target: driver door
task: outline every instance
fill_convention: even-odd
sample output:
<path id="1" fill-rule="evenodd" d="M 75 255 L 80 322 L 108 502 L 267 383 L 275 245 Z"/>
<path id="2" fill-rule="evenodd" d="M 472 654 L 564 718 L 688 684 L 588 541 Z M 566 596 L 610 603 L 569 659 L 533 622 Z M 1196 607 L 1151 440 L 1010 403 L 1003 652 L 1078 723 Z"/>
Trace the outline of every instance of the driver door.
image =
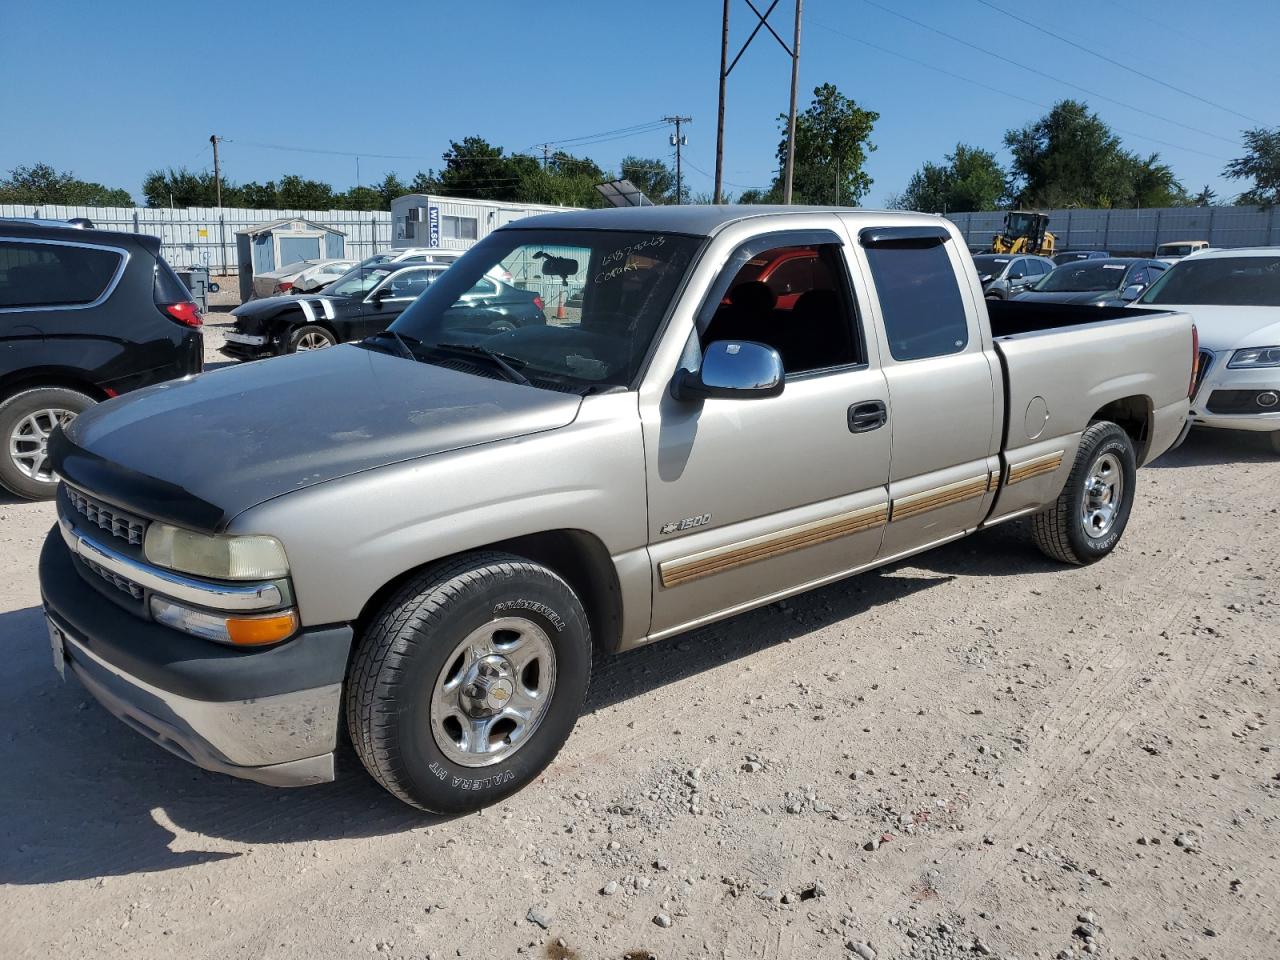
<path id="1" fill-rule="evenodd" d="M 357 316 L 353 318 L 352 327 L 355 334 L 353 339 L 362 339 L 385 329 L 422 293 L 443 273 L 443 267 L 423 266 L 409 268 L 392 273 L 368 294 L 360 304 Z"/>

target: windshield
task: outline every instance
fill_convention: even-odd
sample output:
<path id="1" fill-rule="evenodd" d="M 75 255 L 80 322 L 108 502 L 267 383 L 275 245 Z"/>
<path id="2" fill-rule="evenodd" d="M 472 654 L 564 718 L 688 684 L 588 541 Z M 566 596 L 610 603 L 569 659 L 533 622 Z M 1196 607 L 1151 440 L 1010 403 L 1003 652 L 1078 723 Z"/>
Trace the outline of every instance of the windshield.
<path id="1" fill-rule="evenodd" d="M 1155 281 L 1138 302 L 1144 304 L 1251 306 L 1280 306 L 1280 256 L 1236 257 L 1208 257 L 1199 256 L 1178 262 Z"/>
<path id="2" fill-rule="evenodd" d="M 380 282 L 397 269 L 399 265 L 390 265 L 371 269 L 359 266 L 349 271 L 326 288 L 326 295 L 346 296 L 353 297 L 360 296 L 369 292 Z"/>
<path id="3" fill-rule="evenodd" d="M 1184 257 L 1192 253 L 1195 248 L 1190 244 L 1167 244 L 1158 247 L 1157 256 L 1162 257 Z"/>
<path id="4" fill-rule="evenodd" d="M 1068 252 L 1056 255 L 1053 258 L 1054 263 L 1060 265 L 1077 261 L 1090 259 L 1100 256 L 1086 251 L 1078 251 L 1076 252 Z"/>
<path id="5" fill-rule="evenodd" d="M 1034 287 L 1037 292 L 1098 292 L 1119 290 L 1129 264 L 1084 260 L 1057 267 Z"/>
<path id="6" fill-rule="evenodd" d="M 974 262 L 980 276 L 986 276 L 1000 273 L 1010 261 L 1010 257 L 997 256 L 991 255 L 980 255 L 974 257 Z"/>
<path id="7" fill-rule="evenodd" d="M 387 263 L 392 260 L 393 254 L 389 253 L 371 255 L 363 260 L 357 265 L 361 268 L 367 268 Z"/>
<path id="8" fill-rule="evenodd" d="M 636 378 L 653 339 L 703 240 L 685 235 L 594 230 L 539 230 L 503 229 L 488 236 L 452 265 L 390 328 L 412 346 L 415 357 L 435 362 L 433 345 L 477 346 L 500 356 L 536 385 L 541 381 L 576 390 L 628 385 Z M 499 296 L 476 297 L 477 284 L 498 288 Z M 513 280 L 495 285 L 491 275 L 500 266 Z M 490 369 L 467 361 L 486 374 Z"/>

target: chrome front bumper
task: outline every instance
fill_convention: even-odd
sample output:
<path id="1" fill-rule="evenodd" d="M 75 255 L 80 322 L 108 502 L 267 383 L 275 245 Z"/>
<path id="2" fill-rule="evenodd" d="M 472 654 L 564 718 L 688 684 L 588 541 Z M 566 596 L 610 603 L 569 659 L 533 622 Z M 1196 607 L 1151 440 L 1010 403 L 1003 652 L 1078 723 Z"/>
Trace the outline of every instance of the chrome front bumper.
<path id="1" fill-rule="evenodd" d="M 129 675 L 93 654 L 84 644 L 54 622 L 54 643 L 61 642 L 65 666 L 109 713 L 166 750 L 202 768 L 277 787 L 305 786 L 334 780 L 334 751 L 341 690 L 340 684 L 257 699 L 226 702 L 202 702 L 163 691 Z"/>

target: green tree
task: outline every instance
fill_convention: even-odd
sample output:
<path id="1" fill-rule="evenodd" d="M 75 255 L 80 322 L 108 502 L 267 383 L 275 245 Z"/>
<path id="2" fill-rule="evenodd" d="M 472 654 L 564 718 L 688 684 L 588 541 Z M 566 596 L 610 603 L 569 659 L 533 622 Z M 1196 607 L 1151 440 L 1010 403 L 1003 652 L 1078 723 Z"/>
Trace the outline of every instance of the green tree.
<path id="1" fill-rule="evenodd" d="M 32 204 L 53 204 L 77 206 L 134 206 L 134 201 L 128 191 L 118 188 L 110 188 L 99 183 L 80 180 L 70 171 L 58 171 L 48 164 L 38 162 L 29 166 L 20 165 L 12 169 L 6 178 L 0 179 L 0 202 Z"/>
<path id="2" fill-rule="evenodd" d="M 1056 104 L 1047 115 L 1020 129 L 1007 131 L 1004 141 L 1013 156 L 1009 191 L 1014 202 L 1027 207 L 1082 207 L 1165 206 L 1185 202 L 1185 191 L 1167 164 L 1161 163 L 1157 153 L 1144 159 L 1124 149 L 1118 136 L 1082 102 L 1067 99 Z"/>
<path id="3" fill-rule="evenodd" d="M 1246 155 L 1230 161 L 1224 171 L 1224 176 L 1234 180 L 1249 180 L 1253 183 L 1236 201 L 1241 204 L 1257 204 L 1269 207 L 1280 202 L 1280 127 L 1273 130 L 1256 128 L 1244 131 L 1242 135 L 1246 146 Z"/>
<path id="4" fill-rule="evenodd" d="M 490 144 L 481 137 L 471 136 L 459 141 L 451 141 L 450 149 L 443 154 L 444 167 L 439 176 L 439 194 L 446 196 L 460 196 L 478 199 L 519 202 L 524 199 L 522 182 L 539 169 L 539 163 L 531 157 L 505 155 L 503 148 Z"/>
<path id="5" fill-rule="evenodd" d="M 620 176 L 638 187 L 646 198 L 657 204 L 675 202 L 676 180 L 674 170 L 660 159 L 642 157 L 630 155 L 623 158 L 620 164 Z"/>
<path id="6" fill-rule="evenodd" d="M 263 184 L 255 182 L 250 182 L 234 189 L 236 196 L 236 201 L 234 205 L 252 209 L 271 209 L 279 207 L 277 187 L 273 180 Z M 226 201 L 226 190 L 224 186 L 224 204 Z"/>
<path id="7" fill-rule="evenodd" d="M 277 191 L 278 203 L 281 208 L 301 210 L 327 210 L 332 208 L 334 203 L 334 191 L 329 184 L 291 174 L 282 176 Z"/>
<path id="8" fill-rule="evenodd" d="M 958 143 L 953 152 L 945 156 L 943 165 L 927 162 L 912 177 L 903 193 L 892 199 L 891 204 L 894 208 L 946 213 L 951 212 L 978 211 L 999 209 L 1005 201 L 1007 175 L 992 152 L 980 148 Z"/>
<path id="9" fill-rule="evenodd" d="M 1192 197 L 1190 201 L 1192 205 L 1200 207 L 1206 207 L 1214 205 L 1217 198 L 1216 190 L 1215 192 L 1207 183 L 1199 193 Z"/>
<path id="10" fill-rule="evenodd" d="M 869 139 L 879 113 L 862 109 L 856 102 L 840 93 L 835 85 L 827 83 L 815 88 L 812 103 L 797 116 L 793 203 L 856 205 L 869 191 L 873 181 L 863 168 L 869 153 L 876 149 Z M 787 116 L 779 117 L 783 135 L 778 148 L 779 173 L 769 193 L 770 202 L 779 202 L 782 196 L 784 169 L 787 150 Z"/>
<path id="11" fill-rule="evenodd" d="M 214 178 L 212 172 L 192 172 L 185 168 L 154 170 L 148 173 L 143 182 L 143 192 L 148 207 L 214 207 L 217 202 Z M 234 189 L 224 181 L 223 188 L 223 203 L 227 206 L 236 206 L 228 194 Z"/>
<path id="12" fill-rule="evenodd" d="M 409 185 L 409 192 L 413 193 L 432 194 L 440 193 L 440 182 L 434 170 L 427 171 L 418 171 Z"/>

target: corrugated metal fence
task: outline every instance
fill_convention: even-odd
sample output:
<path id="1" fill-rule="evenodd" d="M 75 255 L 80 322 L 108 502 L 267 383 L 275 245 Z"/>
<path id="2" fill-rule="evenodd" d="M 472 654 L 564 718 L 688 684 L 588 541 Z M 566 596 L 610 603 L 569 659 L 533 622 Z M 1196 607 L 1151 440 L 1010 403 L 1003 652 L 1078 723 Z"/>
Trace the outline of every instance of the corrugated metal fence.
<path id="1" fill-rule="evenodd" d="M 237 208 L 189 208 L 183 209 L 0 204 L 0 217 L 39 217 L 61 220 L 85 216 L 102 229 L 150 234 L 161 238 L 163 255 L 174 267 L 207 266 L 213 273 L 222 272 L 225 257 L 226 272 L 235 273 L 238 267 L 235 232 L 240 229 L 280 218 L 302 217 L 346 233 L 345 256 L 358 259 L 387 248 L 391 245 L 391 214 L 386 211 L 353 211 L 261 210 Z"/>
<path id="2" fill-rule="evenodd" d="M 1107 250 L 1114 254 L 1151 256 L 1159 243 L 1187 240 L 1208 240 L 1211 246 L 1225 248 L 1280 245 L 1280 217 L 1274 207 L 1269 209 L 1253 206 L 1219 206 L 1136 209 L 1067 209 L 1041 211 L 1049 215 L 1049 231 L 1055 234 L 1058 250 L 1079 249 Z M 1002 227 L 1004 211 L 947 214 L 948 218 L 959 227 L 971 247 L 989 247 L 992 238 Z"/>

